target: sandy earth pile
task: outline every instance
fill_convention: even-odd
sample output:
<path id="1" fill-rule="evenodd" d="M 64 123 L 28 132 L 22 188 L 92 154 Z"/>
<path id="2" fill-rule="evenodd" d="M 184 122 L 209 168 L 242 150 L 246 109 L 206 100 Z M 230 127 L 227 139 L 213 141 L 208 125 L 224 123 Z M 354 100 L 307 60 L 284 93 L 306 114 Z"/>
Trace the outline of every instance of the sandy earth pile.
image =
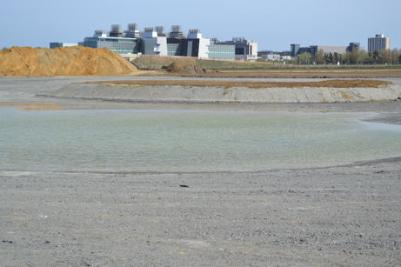
<path id="1" fill-rule="evenodd" d="M 201 67 L 199 63 L 201 62 L 198 59 L 190 57 L 171 57 L 149 56 L 147 55 L 136 58 L 133 62 L 137 68 L 144 70 L 157 70 L 159 71 L 164 70 L 171 74 L 186 75 L 196 75 L 203 74 L 207 72 L 207 70 Z"/>
<path id="2" fill-rule="evenodd" d="M 173 63 L 168 66 L 167 66 L 166 70 L 171 73 L 180 74 L 192 74 L 190 75 L 201 74 L 206 73 L 206 70 L 197 65 L 196 62 L 173 62 Z"/>
<path id="3" fill-rule="evenodd" d="M 75 47 L 51 49 L 42 48 L 20 47 L 15 47 L 0 51 L 0 76 L 75 76 L 98 75 L 123 75 L 136 73 L 137 69 L 133 65 L 116 54 L 106 49 L 95 49 L 83 47 Z"/>
<path id="4" fill-rule="evenodd" d="M 138 68 L 144 70 L 165 70 L 167 67 L 176 62 L 183 64 L 196 64 L 196 59 L 191 57 L 165 57 L 157 56 L 143 55 L 133 60 L 133 64 Z"/>

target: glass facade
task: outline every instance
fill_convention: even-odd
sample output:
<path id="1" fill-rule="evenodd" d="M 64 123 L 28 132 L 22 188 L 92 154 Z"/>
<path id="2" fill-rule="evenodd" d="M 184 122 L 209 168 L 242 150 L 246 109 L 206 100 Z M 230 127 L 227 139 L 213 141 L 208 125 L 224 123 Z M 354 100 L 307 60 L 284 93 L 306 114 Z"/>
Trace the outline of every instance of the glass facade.
<path id="1" fill-rule="evenodd" d="M 235 45 L 228 44 L 224 44 L 212 43 L 209 47 L 209 59 L 213 59 L 230 60 L 235 60 Z"/>
<path id="2" fill-rule="evenodd" d="M 145 55 L 156 55 L 157 53 L 157 42 L 156 38 L 148 38 L 146 39 L 142 39 L 142 45 L 143 43 L 142 49 L 142 53 Z"/>
<path id="3" fill-rule="evenodd" d="M 138 43 L 137 39 L 131 38 L 115 38 L 93 37 L 88 37 L 90 38 L 85 38 L 83 45 L 87 47 L 98 48 L 106 48 L 116 53 L 121 54 L 137 53 L 138 51 Z"/>
<path id="4" fill-rule="evenodd" d="M 188 42 L 188 40 L 183 38 L 173 38 L 169 37 L 168 39 L 167 37 L 167 44 L 168 56 L 187 56 Z"/>
<path id="5" fill-rule="evenodd" d="M 182 53 L 180 53 L 180 44 L 176 43 L 169 43 L 167 44 L 168 52 L 168 56 L 181 56 Z"/>

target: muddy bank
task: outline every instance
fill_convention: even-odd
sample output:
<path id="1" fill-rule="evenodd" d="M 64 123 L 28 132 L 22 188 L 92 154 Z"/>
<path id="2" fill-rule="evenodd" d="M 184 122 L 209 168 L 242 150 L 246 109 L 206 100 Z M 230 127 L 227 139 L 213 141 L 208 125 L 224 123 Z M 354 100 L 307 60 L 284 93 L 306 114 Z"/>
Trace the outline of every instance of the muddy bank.
<path id="1" fill-rule="evenodd" d="M 126 85 L 94 83 L 82 83 L 78 84 L 70 84 L 56 91 L 41 95 L 49 97 L 102 100 L 115 101 L 144 102 L 182 102 L 205 103 L 303 103 L 332 103 L 382 101 L 391 100 L 397 100 L 401 98 L 401 86 L 394 84 L 389 85 L 385 87 L 371 88 L 279 88 L 256 89 L 241 87 L 228 88 L 216 87 L 180 86 L 166 86 Z"/>

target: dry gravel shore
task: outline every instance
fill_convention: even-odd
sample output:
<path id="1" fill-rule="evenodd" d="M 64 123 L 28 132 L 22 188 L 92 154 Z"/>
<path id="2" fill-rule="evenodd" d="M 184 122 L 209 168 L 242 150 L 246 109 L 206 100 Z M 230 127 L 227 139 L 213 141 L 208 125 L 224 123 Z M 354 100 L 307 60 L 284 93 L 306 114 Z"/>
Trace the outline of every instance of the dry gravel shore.
<path id="1" fill-rule="evenodd" d="M 1 192 L 0 197 L 0 257 L 4 266 L 290 266 L 399 266 L 401 262 L 401 224 L 399 218 L 401 211 L 401 159 L 363 163 L 340 167 L 316 169 L 281 170 L 258 173 L 96 173 L 75 173 L 0 171 Z"/>

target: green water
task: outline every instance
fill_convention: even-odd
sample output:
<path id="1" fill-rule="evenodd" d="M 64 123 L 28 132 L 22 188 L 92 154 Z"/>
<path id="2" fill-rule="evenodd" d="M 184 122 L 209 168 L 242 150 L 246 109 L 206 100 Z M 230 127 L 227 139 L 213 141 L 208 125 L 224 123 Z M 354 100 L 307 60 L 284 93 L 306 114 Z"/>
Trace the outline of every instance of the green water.
<path id="1" fill-rule="evenodd" d="M 233 112 L 217 112 L 172 110 L 103 110 L 32 112 L 9 109 L 0 109 L 0 170 L 49 171 L 144 171 L 167 172 L 194 171 L 251 171 L 281 168 L 291 168 L 335 165 L 364 160 L 401 156 L 401 126 L 368 123 L 359 121 L 354 115 L 344 114 L 305 114 L 283 113 Z"/>

